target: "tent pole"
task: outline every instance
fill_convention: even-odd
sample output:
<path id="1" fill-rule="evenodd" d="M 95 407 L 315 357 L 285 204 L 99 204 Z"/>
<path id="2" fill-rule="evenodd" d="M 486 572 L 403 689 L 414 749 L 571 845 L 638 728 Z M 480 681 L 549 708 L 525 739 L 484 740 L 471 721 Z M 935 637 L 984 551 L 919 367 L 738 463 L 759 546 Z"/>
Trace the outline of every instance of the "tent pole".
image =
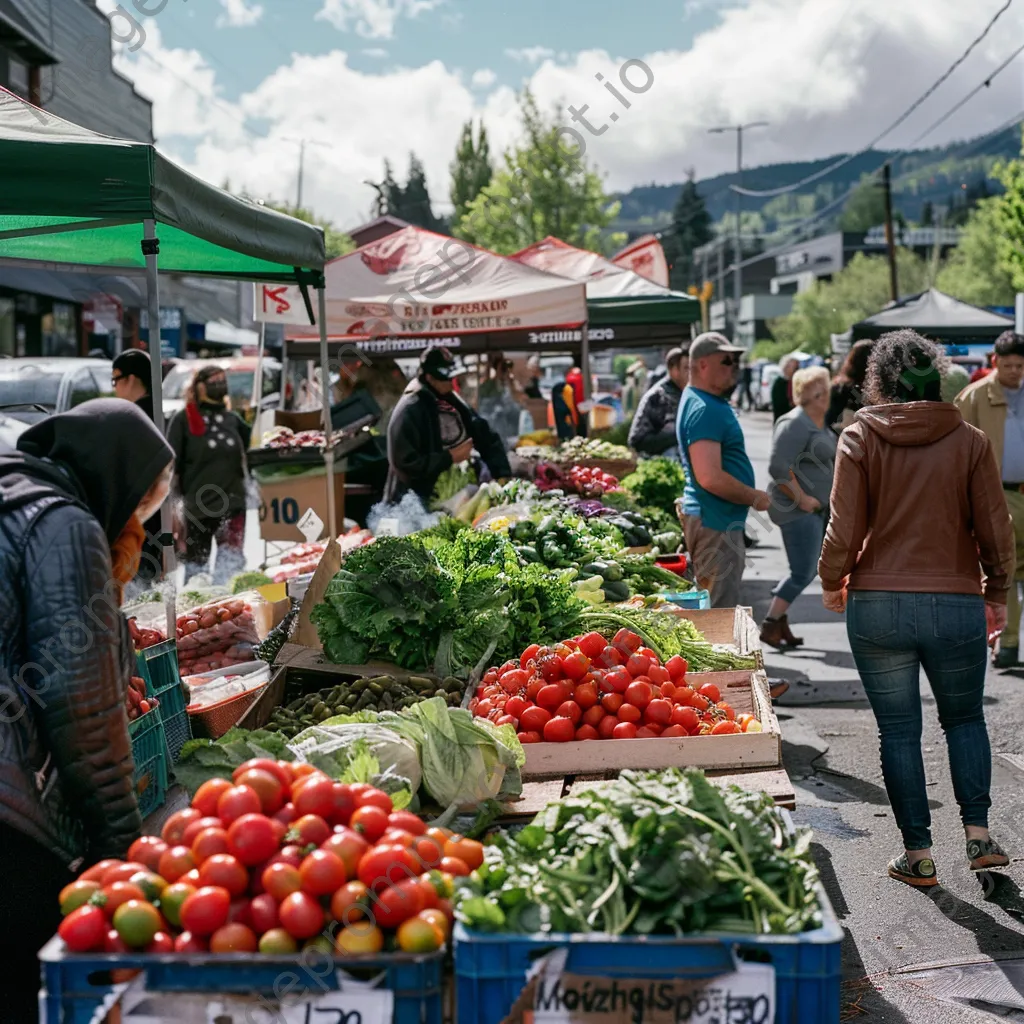
<path id="1" fill-rule="evenodd" d="M 327 489 L 328 533 L 331 546 L 336 538 L 337 531 L 334 472 L 333 430 L 331 416 L 331 376 L 329 364 L 325 287 L 318 287 L 318 314 L 320 342 L 321 386 L 325 441 L 325 460 Z"/>
<path id="2" fill-rule="evenodd" d="M 162 353 L 161 341 L 158 260 L 159 245 L 154 219 L 144 219 L 142 249 L 145 258 L 147 287 L 147 301 L 149 324 L 149 349 L 152 373 L 153 423 L 163 436 L 165 429 L 163 402 Z M 175 573 L 177 569 L 173 539 L 172 507 L 169 499 L 161 507 L 161 537 L 163 556 L 165 609 L 167 620 L 167 638 L 172 641 L 176 636 L 176 618 Z"/>
<path id="3" fill-rule="evenodd" d="M 581 371 L 583 378 L 583 389 L 585 401 L 589 402 L 592 396 L 592 383 L 590 365 L 589 322 L 585 321 L 581 327 Z"/>
<path id="4" fill-rule="evenodd" d="M 261 441 L 259 433 L 260 428 L 261 406 L 263 395 L 263 367 L 265 351 L 266 329 L 266 322 L 261 320 L 260 325 L 259 338 L 253 401 L 254 415 L 253 428 L 250 447 L 258 447 Z"/>

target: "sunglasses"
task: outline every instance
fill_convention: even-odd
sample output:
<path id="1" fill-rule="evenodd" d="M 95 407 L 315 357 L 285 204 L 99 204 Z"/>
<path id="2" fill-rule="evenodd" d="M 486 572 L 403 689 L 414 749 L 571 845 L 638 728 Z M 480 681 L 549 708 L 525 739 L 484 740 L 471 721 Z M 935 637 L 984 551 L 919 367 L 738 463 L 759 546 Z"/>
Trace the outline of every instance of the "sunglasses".
<path id="1" fill-rule="evenodd" d="M 125 375 L 121 374 L 123 375 L 111 376 L 111 385 L 116 387 L 117 383 L 125 379 Z"/>
<path id="2" fill-rule="evenodd" d="M 720 365 L 723 367 L 731 367 L 738 366 L 740 361 L 738 357 L 731 355 L 723 355 L 720 359 Z"/>

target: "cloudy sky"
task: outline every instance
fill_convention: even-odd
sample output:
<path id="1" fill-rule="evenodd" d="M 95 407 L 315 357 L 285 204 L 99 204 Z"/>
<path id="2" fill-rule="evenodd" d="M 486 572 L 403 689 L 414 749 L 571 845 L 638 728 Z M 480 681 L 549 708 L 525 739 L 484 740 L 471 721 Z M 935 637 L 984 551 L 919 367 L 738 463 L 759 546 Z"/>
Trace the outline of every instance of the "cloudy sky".
<path id="1" fill-rule="evenodd" d="M 170 0 L 156 18 L 141 19 L 146 39 L 134 52 L 121 51 L 117 64 L 154 103 L 154 125 L 159 145 L 206 179 L 267 198 L 294 199 L 300 137 L 317 141 L 306 148 L 305 203 L 345 228 L 366 220 L 373 193 L 363 182 L 380 179 L 385 156 L 403 173 L 411 150 L 423 160 L 437 211 L 448 212 L 448 167 L 461 126 L 468 118 L 484 119 L 496 147 L 506 146 L 517 134 L 516 91 L 528 83 L 544 106 L 560 109 L 569 125 L 568 107 L 590 105 L 586 117 L 604 133 L 588 139 L 588 151 L 613 189 L 679 181 L 691 166 L 701 178 L 735 166 L 734 140 L 707 134 L 707 127 L 738 121 L 771 121 L 745 143 L 748 165 L 818 157 L 862 148 L 940 76 L 1006 0 L 647 0 L 631 5 L 609 0 L 373 0 Z M 1024 3 L 1017 3 L 934 96 L 880 144 L 908 147 L 936 120 L 989 75 L 1024 39 Z M 989 132 L 1024 110 L 1024 55 L 945 124 L 919 143 L 933 145 Z M 644 61 L 654 78 L 645 92 L 630 95 L 619 80 L 628 60 Z M 624 72 L 636 87 L 644 85 L 644 72 L 636 65 Z M 628 110 L 605 88 L 611 83 L 632 103 Z M 117 0 L 98 0 L 102 10 L 114 11 Z"/>

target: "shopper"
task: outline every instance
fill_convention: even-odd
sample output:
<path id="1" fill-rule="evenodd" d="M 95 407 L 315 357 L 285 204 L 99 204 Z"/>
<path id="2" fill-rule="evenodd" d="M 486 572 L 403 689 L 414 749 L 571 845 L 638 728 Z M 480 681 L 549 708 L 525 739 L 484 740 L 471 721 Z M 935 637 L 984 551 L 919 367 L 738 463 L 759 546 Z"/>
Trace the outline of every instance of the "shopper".
<path id="1" fill-rule="evenodd" d="M 156 511 L 168 492 L 172 451 L 143 413 L 122 400 L 90 401 L 31 426 L 18 440 L 18 449 L 0 456 L 0 649 L 0 842 L 6 871 L 0 894 L 5 972 L 3 1020 L 36 1021 L 39 974 L 36 952 L 55 932 L 60 920 L 58 893 L 80 867 L 106 857 L 123 858 L 142 825 L 133 783 L 133 767 L 124 700 L 136 658 L 117 596 L 138 558 L 141 523 Z M 127 556 L 114 566 L 111 551 L 122 548 Z"/>
<path id="2" fill-rule="evenodd" d="M 686 545 L 699 584 L 710 591 L 712 607 L 732 607 L 740 602 L 740 587 L 745 559 L 744 528 L 749 507 L 764 512 L 769 506 L 768 495 L 754 487 L 755 476 L 745 448 L 743 432 L 728 397 L 734 387 L 742 351 L 717 332 L 703 333 L 690 346 L 690 382 L 683 394 L 678 413 L 678 441 L 688 475 L 682 502 L 682 515 Z"/>
<path id="3" fill-rule="evenodd" d="M 867 403 L 839 440 L 830 519 L 819 566 L 826 608 L 846 615 L 851 651 L 880 729 L 883 778 L 906 851 L 889 863 L 889 876 L 917 887 L 937 885 L 921 742 L 922 716 L 919 676 L 922 667 L 931 685 L 947 744 L 954 789 L 966 834 L 968 859 L 973 870 L 1007 865 L 1007 857 L 989 835 L 991 756 L 983 709 L 987 638 L 1006 624 L 1005 602 L 1014 567 L 1014 539 L 991 440 L 966 422 L 954 405 L 941 402 L 942 355 L 938 347 L 908 329 L 883 336 L 872 351 L 865 388 Z"/>
<path id="4" fill-rule="evenodd" d="M 132 348 L 122 352 L 113 360 L 111 383 L 115 396 L 133 403 L 152 421 L 154 413 L 152 391 L 152 366 L 149 354 L 145 350 Z M 158 540 L 162 533 L 161 516 L 157 513 L 143 524 L 145 535 L 140 565 L 133 586 L 139 592 L 163 576 L 163 549 Z"/>
<path id="5" fill-rule="evenodd" d="M 768 516 L 780 529 L 790 568 L 789 575 L 778 583 L 761 630 L 761 642 L 778 649 L 795 648 L 803 644 L 802 638 L 794 636 L 789 626 L 788 609 L 815 577 L 823 539 L 832 484 L 837 437 L 824 423 L 830 397 L 829 373 L 823 366 L 797 370 L 793 378 L 793 390 L 797 407 L 777 421 L 774 429 L 769 468 L 772 481 L 767 491 L 772 501 Z"/>
<path id="6" fill-rule="evenodd" d="M 587 416 L 590 410 L 585 394 L 584 378 L 581 367 L 581 357 L 577 356 L 573 358 L 572 368 L 567 372 L 565 380 L 572 390 L 572 395 L 576 413 L 576 435 L 586 437 L 588 432 Z"/>
<path id="7" fill-rule="evenodd" d="M 866 339 L 854 344 L 847 355 L 841 371 L 835 378 L 832 384 L 829 406 L 825 418 L 826 425 L 839 433 L 852 422 L 856 413 L 863 405 L 863 392 L 868 362 L 874 342 Z"/>
<path id="8" fill-rule="evenodd" d="M 426 505 L 430 500 L 439 477 L 449 467 L 467 460 L 475 447 L 494 478 L 510 477 L 511 471 L 502 440 L 489 424 L 453 392 L 453 380 L 466 371 L 447 348 L 437 347 L 428 350 L 422 358 L 419 375 L 406 388 L 391 417 L 387 431 L 389 471 L 385 492 L 385 501 L 396 503 L 409 491 L 415 492 Z"/>
<path id="9" fill-rule="evenodd" d="M 781 375 L 773 381 L 770 394 L 773 417 L 774 422 L 794 408 L 792 388 L 792 378 L 799 366 L 799 362 L 794 358 L 789 358 L 781 366 Z"/>
<path id="10" fill-rule="evenodd" d="M 664 455 L 678 460 L 678 438 L 676 430 L 676 421 L 680 401 L 689 377 L 689 357 L 687 349 L 678 347 L 670 350 L 665 358 L 666 376 L 641 397 L 628 434 L 628 445 L 639 453 L 651 455 Z"/>
<path id="11" fill-rule="evenodd" d="M 1021 613 L 1020 584 L 1024 576 L 1024 447 L 1024 337 L 1007 330 L 995 342 L 994 371 L 970 385 L 955 399 L 965 421 L 982 430 L 990 441 L 1001 476 L 1005 499 L 1013 523 L 1016 542 L 1016 566 L 1009 586 L 1006 626 L 1002 633 L 994 663 L 1000 669 L 1012 668 L 1019 663 L 1019 642 Z"/>
<path id="12" fill-rule="evenodd" d="M 539 356 L 533 355 L 527 359 L 527 368 L 529 380 L 528 384 L 524 387 L 524 393 L 527 398 L 536 400 L 543 398 L 540 388 L 540 382 L 542 378 L 542 370 Z"/>
<path id="13" fill-rule="evenodd" d="M 942 389 L 942 399 L 946 402 L 955 402 L 960 394 L 970 383 L 970 375 L 962 366 L 951 363 L 943 376 Z"/>
<path id="14" fill-rule="evenodd" d="M 247 476 L 246 457 L 251 435 L 249 425 L 229 407 L 226 372 L 217 364 L 210 364 L 197 371 L 185 392 L 185 408 L 173 416 L 168 427 L 168 439 L 174 451 L 176 462 L 175 494 L 181 502 L 184 521 L 186 579 L 208 570 L 213 542 L 218 543 L 213 577 L 215 584 L 222 585 L 244 568 L 244 544 Z"/>

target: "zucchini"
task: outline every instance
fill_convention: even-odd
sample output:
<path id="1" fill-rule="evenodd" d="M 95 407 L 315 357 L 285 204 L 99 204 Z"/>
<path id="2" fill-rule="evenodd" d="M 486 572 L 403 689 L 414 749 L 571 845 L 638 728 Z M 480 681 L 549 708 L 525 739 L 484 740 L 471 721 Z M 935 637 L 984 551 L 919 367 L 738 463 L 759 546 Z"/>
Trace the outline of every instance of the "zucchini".
<path id="1" fill-rule="evenodd" d="M 601 588 L 605 595 L 606 600 L 613 603 L 627 601 L 631 595 L 629 585 L 623 581 L 607 582 Z"/>

